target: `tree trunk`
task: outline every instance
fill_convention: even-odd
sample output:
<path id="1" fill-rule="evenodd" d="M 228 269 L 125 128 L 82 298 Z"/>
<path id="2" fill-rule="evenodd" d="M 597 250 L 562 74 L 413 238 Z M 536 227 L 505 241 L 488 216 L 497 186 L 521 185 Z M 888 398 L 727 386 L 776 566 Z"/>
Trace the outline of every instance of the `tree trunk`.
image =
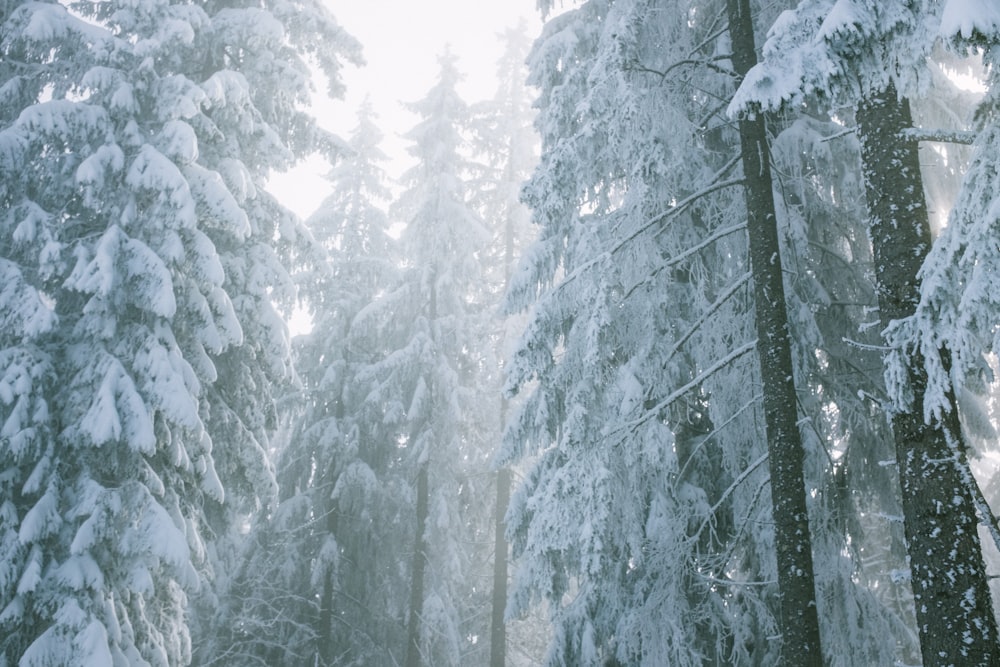
<path id="1" fill-rule="evenodd" d="M 337 584 L 337 574 L 327 562 L 327 569 L 323 579 L 318 618 L 317 641 L 320 666 L 329 667 L 335 663 L 336 649 L 333 632 L 335 591 Z M 334 501 L 327 509 L 324 527 L 326 536 L 339 537 L 339 501 Z M 328 462 L 326 478 L 332 487 L 336 485 L 336 470 L 342 463 L 334 458 Z M 344 423 L 345 415 L 343 395 L 336 399 L 333 415 L 339 424 Z M 346 331 L 342 337 L 346 339 Z"/>
<path id="2" fill-rule="evenodd" d="M 425 540 L 426 528 L 429 511 L 429 469 L 430 451 L 420 453 L 416 493 L 416 523 L 413 558 L 411 572 L 411 591 L 409 607 L 406 667 L 420 667 L 422 660 L 420 641 L 421 637 L 421 620 L 424 598 L 424 582 L 427 565 L 427 557 Z M 437 268 L 432 268 L 428 282 L 430 287 L 427 317 L 431 327 L 431 342 L 435 343 L 434 327 L 437 315 Z M 431 406 L 435 403 L 433 379 L 428 378 L 427 385 Z M 436 343 L 434 348 L 437 353 Z"/>
<path id="3" fill-rule="evenodd" d="M 783 664 L 799 666 L 822 664 L 822 659 L 803 468 L 804 450 L 799 429 L 792 360 L 769 159 L 769 152 L 763 116 L 759 114 L 752 118 L 742 117 L 739 123 L 742 163 L 744 172 L 750 257 L 754 286 L 758 348 L 761 371 L 777 562 Z M 729 26 L 733 52 L 732 60 L 737 73 L 742 77 L 756 62 L 752 17 L 749 0 L 727 0 Z"/>
<path id="4" fill-rule="evenodd" d="M 320 663 L 323 667 L 329 667 L 335 663 L 335 649 L 333 637 L 333 627 L 334 613 L 333 609 L 336 581 L 336 574 L 327 562 L 320 599 L 317 640 Z M 327 515 L 325 528 L 328 535 L 337 536 L 338 513 L 337 503 L 333 504 Z"/>
<path id="5" fill-rule="evenodd" d="M 332 572 L 327 571 L 323 579 L 323 587 L 321 595 L 318 621 L 319 625 L 319 631 L 317 636 L 318 650 L 320 660 L 319 664 L 325 667 L 333 665 L 333 652 L 332 629 L 333 615 L 332 610 L 334 583 Z"/>
<path id="6" fill-rule="evenodd" d="M 509 502 L 511 487 L 511 476 L 509 468 L 501 468 L 496 475 L 496 512 L 494 526 L 494 555 L 491 636 L 490 667 L 504 667 L 506 655 L 506 636 L 505 613 L 508 577 L 508 560 L 507 555 L 508 547 L 505 537 L 505 524 L 504 519 Z"/>
<path id="7" fill-rule="evenodd" d="M 490 667 L 506 667 L 506 630 L 505 615 L 508 581 L 508 546 L 505 536 L 505 517 L 509 504 L 512 483 L 510 469 L 501 467 L 496 474 L 496 492 L 494 534 L 494 558 L 491 623 Z M 508 208 L 504 229 L 503 292 L 507 292 L 515 260 L 515 232 L 513 216 Z M 504 171 L 504 183 L 514 180 L 511 161 L 514 154 L 513 136 L 508 145 L 510 151 L 508 161 Z M 501 429 L 505 425 L 508 412 L 508 403 L 506 398 L 501 398 L 500 411 L 500 419 Z"/>
<path id="8" fill-rule="evenodd" d="M 420 625 L 424 595 L 424 576 L 427 560 L 424 538 L 429 506 L 429 475 L 428 464 L 425 460 L 419 467 L 417 483 L 416 514 L 416 528 L 411 575 L 411 590 L 409 607 L 406 667 L 421 667 L 420 637 L 421 631 Z"/>
<path id="9" fill-rule="evenodd" d="M 927 379 L 922 357 L 916 354 L 907 370 L 914 397 L 914 410 L 893 414 L 892 419 L 913 591 L 924 665 L 999 665 L 1000 661 L 996 627 L 977 529 L 977 517 L 970 491 L 963 483 L 952 444 L 959 443 L 960 431 L 955 403 L 943 423 L 926 424 L 921 416 Z M 904 139 L 902 131 L 912 126 L 908 100 L 900 100 L 892 87 L 861 102 L 856 115 L 861 145 L 881 322 L 883 329 L 892 321 L 912 315 L 920 295 L 917 273 L 932 243 L 921 179 L 916 141 Z"/>

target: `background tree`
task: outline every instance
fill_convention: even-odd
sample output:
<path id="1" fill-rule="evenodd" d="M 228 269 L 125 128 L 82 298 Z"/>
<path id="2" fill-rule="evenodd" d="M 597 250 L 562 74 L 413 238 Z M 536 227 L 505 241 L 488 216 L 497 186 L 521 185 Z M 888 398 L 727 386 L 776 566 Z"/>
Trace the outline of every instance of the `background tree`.
<path id="1" fill-rule="evenodd" d="M 533 95 L 526 86 L 527 70 L 524 62 L 530 46 L 523 19 L 519 25 L 504 32 L 505 49 L 497 65 L 498 87 L 493 99 L 474 107 L 474 148 L 482 171 L 472 178 L 476 206 L 492 234 L 492 241 L 483 254 L 483 262 L 488 280 L 483 302 L 486 307 L 498 311 L 502 296 L 508 287 L 515 264 L 530 236 L 530 211 L 520 200 L 521 188 L 537 161 L 537 137 L 532 128 L 534 113 L 530 106 Z M 508 640 L 506 610 L 509 573 L 509 548 L 505 535 L 505 517 L 511 492 L 512 470 L 502 465 L 495 473 L 495 506 L 493 510 L 490 642 L 490 667 L 501 667 L 506 664 Z M 509 412 L 507 400 L 500 391 L 503 380 L 500 369 L 514 336 L 515 320 L 495 319 L 489 337 L 494 347 L 490 365 L 497 370 L 487 385 L 494 394 L 499 407 L 498 419 L 494 420 L 487 447 L 494 456 L 499 447 L 501 427 Z"/>
<path id="2" fill-rule="evenodd" d="M 401 519 L 400 490 L 391 470 L 397 462 L 394 442 L 379 430 L 380 417 L 364 411 L 365 384 L 358 379 L 371 361 L 366 349 L 350 344 L 352 320 L 395 280 L 395 241 L 388 235 L 389 220 L 383 208 L 390 196 L 382 164 L 387 159 L 379 148 L 381 137 L 368 102 L 358 111 L 358 123 L 347 145 L 350 152 L 331 171 L 331 193 L 306 223 L 315 241 L 312 253 L 301 258 L 297 280 L 302 301 L 312 319 L 312 331 L 296 341 L 296 359 L 302 389 L 285 402 L 286 441 L 277 456 L 279 502 L 275 512 L 259 517 L 240 556 L 239 571 L 229 590 L 231 608 L 217 630 L 227 641 L 219 641 L 203 663 L 292 665 L 310 662 L 318 665 L 392 663 L 393 647 L 401 643 L 397 624 L 404 597 L 394 592 L 406 587 L 396 568 L 396 552 L 385 547 L 394 541 L 393 525 Z"/>
<path id="3" fill-rule="evenodd" d="M 474 526 L 462 509 L 482 496 L 467 468 L 476 461 L 482 444 L 477 433 L 478 378 L 482 367 L 482 330 L 477 285 L 480 269 L 478 253 L 488 241 L 488 233 L 469 203 L 464 178 L 468 171 L 463 129 L 468 110 L 454 89 L 459 79 L 453 56 L 444 54 L 438 82 L 422 100 L 410 105 L 422 119 L 408 134 L 417 164 L 404 175 L 405 189 L 392 208 L 392 215 L 406 224 L 400 240 L 403 262 L 399 281 L 357 316 L 352 334 L 359 340 L 376 341 L 381 351 L 360 379 L 368 385 L 365 403 L 380 415 L 399 457 L 395 473 L 407 490 L 407 536 L 409 603 L 404 622 L 407 627 L 406 664 L 459 664 L 470 647 L 468 637 L 485 636 L 484 617 L 469 610 L 482 608 L 487 590 L 464 586 Z"/>

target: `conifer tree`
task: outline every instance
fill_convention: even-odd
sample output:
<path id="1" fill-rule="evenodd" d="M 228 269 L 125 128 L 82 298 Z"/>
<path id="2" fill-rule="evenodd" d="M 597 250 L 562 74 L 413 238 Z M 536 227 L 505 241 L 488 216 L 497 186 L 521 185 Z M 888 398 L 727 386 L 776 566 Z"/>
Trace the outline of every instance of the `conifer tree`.
<path id="1" fill-rule="evenodd" d="M 977 529 L 978 520 L 970 486 L 961 474 L 956 452 L 960 432 L 953 391 L 948 390 L 948 412 L 927 424 L 919 409 L 893 413 L 892 422 L 897 444 L 896 463 L 899 471 L 913 591 L 924 661 L 951 664 L 987 665 L 995 662 L 997 632 Z M 898 99 L 893 86 L 872 96 L 860 103 L 857 116 L 865 163 L 865 175 L 882 327 L 886 331 L 894 321 L 913 314 L 918 296 L 917 272 L 931 244 L 929 222 L 923 195 L 916 144 L 902 138 L 902 133 L 913 124 L 907 101 Z M 924 404 L 927 376 L 922 356 L 915 352 L 902 372 L 916 404 Z"/>
<path id="2" fill-rule="evenodd" d="M 506 433 L 506 455 L 537 457 L 525 482 L 514 495 L 509 513 L 518 565 L 511 600 L 512 612 L 522 612 L 538 598 L 547 600 L 555 631 L 548 664 L 772 664 L 781 656 L 773 531 L 749 528 L 773 523 L 757 362 L 742 178 L 736 172 L 739 138 L 723 113 L 734 85 L 724 3 L 593 2 L 551 19 L 530 58 L 533 82 L 538 86 L 543 158 L 525 191 L 541 236 L 528 250 L 510 296 L 510 306 L 530 306 L 529 323 L 512 359 L 512 388 L 530 389 Z M 808 487 L 824 489 L 806 500 L 811 514 L 835 507 L 842 515 L 821 521 L 819 609 L 837 620 L 822 658 L 834 664 L 890 663 L 893 645 L 889 614 L 859 585 L 844 526 L 850 519 L 837 461 L 851 439 L 840 432 L 831 456 L 820 436 L 844 426 L 824 415 L 844 397 L 823 394 L 835 390 L 841 352 L 826 354 L 831 321 L 821 279 L 810 273 L 819 260 L 803 231 L 802 201 L 821 201 L 825 193 L 810 182 L 783 183 L 803 199 L 778 203 L 781 252 L 798 261 L 785 270 L 787 303 L 769 304 L 791 312 L 793 382 L 811 412 L 800 414 Z M 788 135 L 782 167 L 798 167 L 807 160 L 795 142 L 814 135 L 803 126 Z"/>
<path id="3" fill-rule="evenodd" d="M 347 144 L 349 152 L 330 173 L 332 191 L 306 223 L 315 242 L 301 259 L 297 277 L 302 301 L 312 318 L 312 331 L 296 341 L 296 361 L 302 393 L 293 393 L 282 419 L 288 423 L 286 440 L 277 455 L 278 504 L 274 512 L 259 516 L 243 550 L 229 591 L 228 610 L 216 633 L 227 636 L 203 656 L 206 663 L 236 665 L 258 660 L 272 665 L 366 663 L 392 663 L 393 646 L 400 642 L 394 610 L 401 609 L 401 596 L 392 592 L 406 586 L 396 573 L 396 552 L 384 547 L 394 540 L 393 524 L 402 511 L 398 482 L 392 477 L 395 443 L 378 428 L 382 417 L 364 409 L 365 385 L 359 378 L 370 362 L 369 350 L 351 339 L 352 320 L 392 283 L 395 273 L 394 241 L 388 234 L 389 220 L 382 206 L 389 200 L 387 177 L 380 166 L 385 160 L 370 102 L 359 108 L 358 123 Z"/>
<path id="4" fill-rule="evenodd" d="M 478 252 L 488 243 L 487 231 L 469 202 L 464 179 L 468 174 L 464 129 L 468 110 L 456 91 L 459 76 L 453 55 L 441 56 L 439 80 L 423 99 L 410 105 L 422 119 L 407 135 L 416 165 L 403 175 L 405 189 L 390 212 L 406 225 L 399 242 L 403 264 L 397 283 L 356 316 L 351 340 L 366 341 L 381 350 L 359 377 L 367 392 L 364 401 L 370 414 L 381 414 L 389 445 L 398 453 L 393 472 L 405 490 L 407 508 L 396 543 L 410 560 L 405 567 L 409 602 L 399 622 L 408 629 L 403 651 L 406 665 L 460 664 L 470 648 L 467 637 L 483 634 L 481 613 L 476 631 L 467 633 L 469 623 L 477 623 L 470 609 L 484 605 L 483 590 L 477 592 L 465 587 L 470 525 L 461 508 L 480 496 L 466 468 L 479 446 L 476 421 L 477 379 L 482 369 Z"/>
<path id="5" fill-rule="evenodd" d="M 520 201 L 520 191 L 537 160 L 537 138 L 532 128 L 533 112 L 530 106 L 532 96 L 526 85 L 527 70 L 524 63 L 530 44 L 523 19 L 519 26 L 504 31 L 505 50 L 497 66 L 498 88 L 493 98 L 474 109 L 476 120 L 474 138 L 476 153 L 481 156 L 481 172 L 472 179 L 477 207 L 492 233 L 492 240 L 482 258 L 489 278 L 483 304 L 498 312 L 502 293 L 507 289 L 516 259 L 521 254 L 530 234 L 530 211 Z M 490 667 L 503 667 L 507 662 L 507 622 L 505 618 L 509 572 L 505 516 L 509 503 L 513 471 L 502 465 L 496 472 L 492 533 L 492 602 L 490 628 Z M 493 358 L 498 371 L 484 389 L 495 394 L 499 417 L 486 445 L 495 454 L 499 446 L 500 428 L 509 411 L 507 399 L 501 395 L 502 380 L 499 365 L 511 343 L 514 322 L 500 319 L 489 336 L 495 347 Z"/>
<path id="6" fill-rule="evenodd" d="M 942 29 L 956 18 L 942 18 L 940 2 L 926 6 L 902 3 L 847 2 L 835 8 L 828 2 L 803 2 L 779 21 L 765 50 L 765 63 L 749 76 L 734 106 L 754 104 L 768 108 L 811 96 L 855 105 L 861 145 L 882 330 L 913 314 L 917 299 L 917 271 L 932 244 L 915 142 L 904 135 L 912 123 L 907 96 L 927 74 L 923 65 Z M 891 391 L 904 384 L 908 397 L 895 390 L 897 401 L 891 410 L 914 597 L 924 661 L 986 665 L 993 661 L 997 634 L 976 527 L 975 488 L 963 470 L 957 411 L 951 386 L 933 394 L 936 404 L 948 406 L 928 420 L 900 403 L 925 404 L 928 366 L 917 351 L 903 364 L 887 364 L 887 382 Z M 934 357 L 946 370 L 951 362 L 934 352 Z M 965 14 L 950 4 L 944 13 Z"/>
<path id="7" fill-rule="evenodd" d="M 300 233 L 292 217 L 262 190 L 267 173 L 328 142 L 296 105 L 309 99 L 307 53 L 324 40 L 335 47 L 318 57 L 335 91 L 341 58 L 356 58 L 356 46 L 317 3 L 235 6 L 151 2 L 5 3 L 0 41 L 3 107 L 0 129 L 0 246 L 4 286 L 0 303 L 0 408 L 4 445 L 0 452 L 0 662 L 24 665 L 117 664 L 183 665 L 190 662 L 189 595 L 210 589 L 212 540 L 238 516 L 265 503 L 274 484 L 266 454 L 272 386 L 288 377 L 289 354 L 284 326 L 273 304 L 291 285 L 275 238 L 293 244 Z"/>
<path id="8" fill-rule="evenodd" d="M 514 496 L 509 514 L 519 568 L 512 591 L 512 612 L 522 613 L 536 595 L 547 599 L 555 633 L 549 664 L 683 664 L 765 662 L 776 653 L 774 613 L 762 588 L 741 586 L 740 581 L 773 579 L 769 546 L 741 526 L 767 516 L 765 457 L 754 431 L 753 340 L 749 308 L 740 181 L 731 174 L 734 136 L 715 113 L 714 95 L 725 95 L 726 75 L 685 64 L 713 58 L 716 12 L 695 13 L 654 2 L 587 3 L 550 21 L 531 56 L 532 82 L 540 87 L 541 163 L 525 192 L 541 232 L 515 281 L 510 303 L 534 308 L 511 365 L 513 388 L 536 382 L 507 430 L 507 456 L 538 455 L 527 478 Z"/>
<path id="9" fill-rule="evenodd" d="M 789 324 L 788 320 L 770 164 L 770 148 L 762 115 L 740 117 L 739 129 L 746 200 L 750 263 L 754 288 L 755 314 L 768 451 L 779 593 L 781 609 L 782 659 L 792 664 L 804 664 L 822 655 L 817 610 L 811 539 L 804 478 L 805 453 L 799 428 Z M 749 0 L 727 0 L 728 30 L 733 51 L 732 60 L 736 73 L 743 77 L 756 62 L 753 16 Z"/>

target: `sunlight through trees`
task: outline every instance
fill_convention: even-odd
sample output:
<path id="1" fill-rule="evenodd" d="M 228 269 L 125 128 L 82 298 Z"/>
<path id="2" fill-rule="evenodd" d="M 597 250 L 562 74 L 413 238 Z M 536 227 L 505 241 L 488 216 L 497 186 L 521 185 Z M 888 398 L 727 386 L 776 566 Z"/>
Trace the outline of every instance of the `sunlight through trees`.
<path id="1" fill-rule="evenodd" d="M 502 49 L 491 97 L 463 100 L 463 60 L 442 43 L 434 82 L 408 106 L 410 168 L 394 181 L 393 137 L 370 99 L 359 105 L 353 123 L 328 130 L 315 102 L 345 97 L 345 67 L 362 67 L 369 52 L 322 0 L 0 0 L 0 667 L 562 666 L 999 665 L 1000 449 L 997 445 L 1000 213 L 997 175 L 1000 13 L 993 0 L 587 0 L 537 3 L 544 27 L 496 26 Z M 316 162 L 326 165 L 319 206 L 302 220 L 287 195 L 267 190 L 275 174 Z M 288 328 L 295 313 L 311 320 L 308 333 Z"/>

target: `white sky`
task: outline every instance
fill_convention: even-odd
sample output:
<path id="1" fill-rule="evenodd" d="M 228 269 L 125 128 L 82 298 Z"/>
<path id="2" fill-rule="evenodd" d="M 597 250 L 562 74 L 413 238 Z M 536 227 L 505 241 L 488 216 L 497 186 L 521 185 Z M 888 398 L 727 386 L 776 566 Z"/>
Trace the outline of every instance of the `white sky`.
<path id="1" fill-rule="evenodd" d="M 367 65 L 361 68 L 347 67 L 344 72 L 347 93 L 344 101 L 320 101 L 316 111 L 322 126 L 346 138 L 356 123 L 355 111 L 366 95 L 371 97 L 385 138 L 383 149 L 394 160 L 387 168 L 392 176 L 398 176 L 408 163 L 407 143 L 399 137 L 417 123 L 417 118 L 403 108 L 403 103 L 421 99 L 436 81 L 439 56 L 447 45 L 458 58 L 458 68 L 466 76 L 459 90 L 467 103 L 491 98 L 496 87 L 495 70 L 503 49 L 498 37 L 505 29 L 516 26 L 520 18 L 526 19 L 532 37 L 538 34 L 541 24 L 535 0 L 424 0 L 327 0 L 337 21 L 362 44 Z M 322 178 L 328 167 L 320 160 L 311 160 L 292 172 L 272 178 L 271 188 L 292 210 L 304 217 L 312 213 L 328 192 L 326 181 Z"/>

